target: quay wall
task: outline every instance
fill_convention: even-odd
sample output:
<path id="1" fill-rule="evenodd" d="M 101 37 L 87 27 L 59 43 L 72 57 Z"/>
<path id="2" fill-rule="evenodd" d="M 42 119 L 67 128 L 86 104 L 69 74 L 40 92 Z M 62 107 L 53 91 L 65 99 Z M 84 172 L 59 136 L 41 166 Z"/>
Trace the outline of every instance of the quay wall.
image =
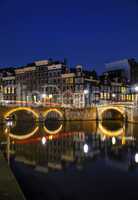
<path id="1" fill-rule="evenodd" d="M 94 108 L 77 109 L 65 109 L 65 114 L 64 112 L 65 118 L 65 120 L 69 121 L 72 120 L 96 120 L 97 118 L 97 111 L 96 107 L 92 107 Z"/>
<path id="2" fill-rule="evenodd" d="M 5 199 L 14 200 L 25 200 L 24 194 L 22 192 L 19 185 L 18 184 L 12 172 L 5 159 L 4 158 L 4 157 L 1 151 L 0 152 L 0 199 L 7 200 Z"/>

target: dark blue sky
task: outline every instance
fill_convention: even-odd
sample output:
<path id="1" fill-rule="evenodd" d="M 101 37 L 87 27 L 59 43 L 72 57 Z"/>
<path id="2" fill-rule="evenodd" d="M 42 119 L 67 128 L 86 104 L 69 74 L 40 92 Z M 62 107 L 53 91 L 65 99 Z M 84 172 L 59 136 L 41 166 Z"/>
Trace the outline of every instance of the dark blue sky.
<path id="1" fill-rule="evenodd" d="M 119 59 L 133 57 L 138 58 L 138 0 L 36 0 L 0 0 L 0 66 L 16 66 L 25 64 L 35 60 L 51 58 L 58 59 L 62 59 L 67 58 L 70 65 L 82 64 L 90 68 L 94 68 L 99 72 L 104 71 L 104 63 Z"/>

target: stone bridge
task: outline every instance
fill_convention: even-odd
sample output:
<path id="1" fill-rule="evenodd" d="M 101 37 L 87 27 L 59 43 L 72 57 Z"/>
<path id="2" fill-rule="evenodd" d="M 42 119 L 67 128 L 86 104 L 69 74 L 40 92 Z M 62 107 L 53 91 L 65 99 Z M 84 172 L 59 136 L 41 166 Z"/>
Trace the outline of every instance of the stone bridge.
<path id="1" fill-rule="evenodd" d="M 34 119 L 34 120 L 38 121 L 45 120 L 49 113 L 56 113 L 57 117 L 57 119 L 64 120 L 96 120 L 97 116 L 96 115 L 96 107 L 90 108 L 77 109 L 73 108 L 52 107 L 36 107 L 18 106 L 10 106 L 6 107 L 2 106 L 4 107 L 0 107 L 0 119 L 1 123 L 3 121 L 9 116 L 13 114 L 16 114 L 16 112 L 21 111 L 26 111 L 27 113 L 31 113 Z"/>
<path id="2" fill-rule="evenodd" d="M 23 111 L 23 110 L 29 113 L 32 113 L 33 118 L 37 121 L 45 120 L 49 113 L 56 113 L 58 119 L 65 120 L 97 120 L 102 121 L 104 113 L 108 111 L 109 110 L 115 110 L 120 113 L 125 121 L 134 122 L 138 122 L 138 107 L 134 107 L 133 105 L 121 104 L 103 104 L 105 105 L 94 106 L 96 107 L 84 108 L 80 109 L 74 108 L 52 107 L 37 107 L 17 106 L 13 106 L 3 107 L 5 106 L 0 107 L 0 122 L 4 121 L 7 117 L 19 111 Z"/>
<path id="3" fill-rule="evenodd" d="M 9 116 L 13 114 L 16 114 L 16 112 L 21 111 L 26 111 L 28 113 L 32 114 L 33 118 L 37 121 L 41 119 L 45 119 L 49 113 L 53 112 L 57 114 L 57 116 L 58 114 L 60 119 L 64 119 L 64 115 L 65 111 L 64 108 L 58 107 L 59 108 L 55 107 L 50 108 L 48 107 L 35 107 L 19 106 L 10 106 L 6 107 L 1 107 L 0 110 L 0 119 L 5 119 Z"/>
<path id="4" fill-rule="evenodd" d="M 124 120 L 124 121 L 133 122 L 133 118 L 134 106 L 130 104 L 103 104 L 105 105 L 101 105 L 97 106 L 97 119 L 100 121 L 102 121 L 104 117 L 104 115 L 107 111 L 112 110 L 119 112 L 122 116 Z"/>

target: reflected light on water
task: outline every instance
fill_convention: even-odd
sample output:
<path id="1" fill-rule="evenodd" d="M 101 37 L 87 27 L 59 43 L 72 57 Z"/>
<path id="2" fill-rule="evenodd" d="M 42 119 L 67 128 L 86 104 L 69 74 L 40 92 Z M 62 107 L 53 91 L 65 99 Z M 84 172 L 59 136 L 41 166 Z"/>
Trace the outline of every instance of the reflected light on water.
<path id="1" fill-rule="evenodd" d="M 53 138 L 53 136 L 51 135 L 47 138 L 50 140 L 54 139 Z"/>
<path id="2" fill-rule="evenodd" d="M 10 133 L 9 136 L 14 139 L 21 140 L 26 139 L 32 136 L 38 131 L 39 127 L 37 126 L 33 131 L 27 134 L 23 135 L 17 135 Z"/>
<path id="3" fill-rule="evenodd" d="M 110 130 L 105 128 L 102 124 L 103 123 L 99 123 L 99 129 L 100 133 L 101 133 L 108 136 L 112 137 L 113 136 L 117 136 L 125 134 L 124 133 L 124 127 L 121 128 L 117 130 Z"/>
<path id="4" fill-rule="evenodd" d="M 45 145 L 47 141 L 46 138 L 47 137 L 42 137 L 41 141 L 43 145 Z"/>
<path id="5" fill-rule="evenodd" d="M 5 128 L 5 133 L 8 133 L 8 128 Z"/>
<path id="6" fill-rule="evenodd" d="M 49 134 L 55 134 L 59 133 L 62 129 L 63 125 L 61 124 L 59 128 L 55 130 L 51 130 L 53 131 L 49 130 L 45 125 L 44 127 L 44 131 Z"/>
<path id="7" fill-rule="evenodd" d="M 87 144 L 84 144 L 83 151 L 84 149 L 84 153 L 88 153 L 89 148 Z"/>
<path id="8" fill-rule="evenodd" d="M 13 126 L 13 122 L 11 121 L 7 121 L 6 125 L 9 127 Z"/>
<path id="9" fill-rule="evenodd" d="M 135 156 L 135 162 L 138 163 L 138 153 L 136 153 Z"/>
<path id="10" fill-rule="evenodd" d="M 101 136 L 101 140 L 104 141 L 106 140 L 106 136 L 104 134 L 102 138 Z"/>
<path id="11" fill-rule="evenodd" d="M 114 137 L 112 137 L 112 144 L 115 145 L 116 143 L 116 138 Z"/>

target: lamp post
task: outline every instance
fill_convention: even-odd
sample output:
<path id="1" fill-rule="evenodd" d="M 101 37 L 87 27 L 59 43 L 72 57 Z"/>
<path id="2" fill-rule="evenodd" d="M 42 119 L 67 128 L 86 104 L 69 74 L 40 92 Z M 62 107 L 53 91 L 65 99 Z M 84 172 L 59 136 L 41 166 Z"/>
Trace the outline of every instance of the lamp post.
<path id="1" fill-rule="evenodd" d="M 115 101 L 116 95 L 114 92 L 112 95 L 112 101 Z"/>

